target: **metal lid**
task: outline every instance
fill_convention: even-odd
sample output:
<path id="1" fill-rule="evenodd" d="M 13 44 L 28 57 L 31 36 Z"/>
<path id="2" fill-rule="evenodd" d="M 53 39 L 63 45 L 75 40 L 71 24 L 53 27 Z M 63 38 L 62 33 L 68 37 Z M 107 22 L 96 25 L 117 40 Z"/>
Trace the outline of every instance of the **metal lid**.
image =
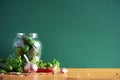
<path id="1" fill-rule="evenodd" d="M 37 33 L 31 33 L 29 34 L 31 38 L 37 38 Z"/>
<path id="2" fill-rule="evenodd" d="M 23 38 L 25 34 L 23 33 L 17 33 L 17 37 L 22 38 Z"/>

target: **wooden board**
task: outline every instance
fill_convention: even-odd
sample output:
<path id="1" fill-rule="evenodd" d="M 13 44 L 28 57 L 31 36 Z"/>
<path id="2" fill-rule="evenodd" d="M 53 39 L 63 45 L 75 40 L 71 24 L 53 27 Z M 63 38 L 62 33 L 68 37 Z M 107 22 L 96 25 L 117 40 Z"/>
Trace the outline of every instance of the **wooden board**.
<path id="1" fill-rule="evenodd" d="M 120 69 L 118 68 L 113 69 L 115 68 L 108 68 L 110 69 L 106 68 L 69 68 L 68 71 L 68 73 L 64 74 L 59 73 L 55 74 L 49 73 L 39 73 L 23 74 L 13 74 L 15 75 L 9 74 L 0 74 L 0 80 L 120 80 Z"/>

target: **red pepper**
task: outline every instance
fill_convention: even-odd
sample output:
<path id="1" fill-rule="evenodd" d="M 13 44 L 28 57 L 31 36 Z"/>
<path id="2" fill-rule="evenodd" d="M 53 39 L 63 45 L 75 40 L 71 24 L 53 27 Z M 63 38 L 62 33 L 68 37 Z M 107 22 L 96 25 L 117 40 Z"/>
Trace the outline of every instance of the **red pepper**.
<path id="1" fill-rule="evenodd" d="M 50 69 L 38 68 L 37 72 L 41 72 L 48 73 L 53 73 L 55 71 L 51 69 Z"/>

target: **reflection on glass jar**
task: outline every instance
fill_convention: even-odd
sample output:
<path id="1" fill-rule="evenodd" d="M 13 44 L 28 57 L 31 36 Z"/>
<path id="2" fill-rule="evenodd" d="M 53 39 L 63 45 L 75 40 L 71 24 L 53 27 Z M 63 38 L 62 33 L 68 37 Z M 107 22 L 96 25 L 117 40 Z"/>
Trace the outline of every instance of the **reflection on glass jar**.
<path id="1" fill-rule="evenodd" d="M 41 56 L 41 52 L 42 54 L 41 49 L 42 51 L 42 46 L 40 40 L 38 40 L 38 38 L 37 33 L 32 33 L 28 34 L 22 33 L 17 33 L 17 36 L 14 41 L 13 45 L 14 51 L 14 55 L 17 56 L 23 56 L 23 54 L 26 54 L 30 61 L 34 63 L 37 63 L 35 62 L 39 61 L 39 60 Z"/>

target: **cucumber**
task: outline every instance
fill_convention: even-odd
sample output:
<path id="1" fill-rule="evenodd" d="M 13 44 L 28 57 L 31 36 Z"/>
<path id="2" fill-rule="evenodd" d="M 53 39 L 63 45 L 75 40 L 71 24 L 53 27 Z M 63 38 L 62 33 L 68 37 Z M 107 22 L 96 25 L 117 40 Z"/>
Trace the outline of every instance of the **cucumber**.
<path id="1" fill-rule="evenodd" d="M 14 68 L 10 65 L 5 65 L 4 63 L 0 63 L 0 68 L 5 70 L 8 71 L 12 71 L 13 69 Z"/>
<path id="2" fill-rule="evenodd" d="M 7 71 L 3 69 L 0 69 L 0 73 L 7 73 Z"/>

